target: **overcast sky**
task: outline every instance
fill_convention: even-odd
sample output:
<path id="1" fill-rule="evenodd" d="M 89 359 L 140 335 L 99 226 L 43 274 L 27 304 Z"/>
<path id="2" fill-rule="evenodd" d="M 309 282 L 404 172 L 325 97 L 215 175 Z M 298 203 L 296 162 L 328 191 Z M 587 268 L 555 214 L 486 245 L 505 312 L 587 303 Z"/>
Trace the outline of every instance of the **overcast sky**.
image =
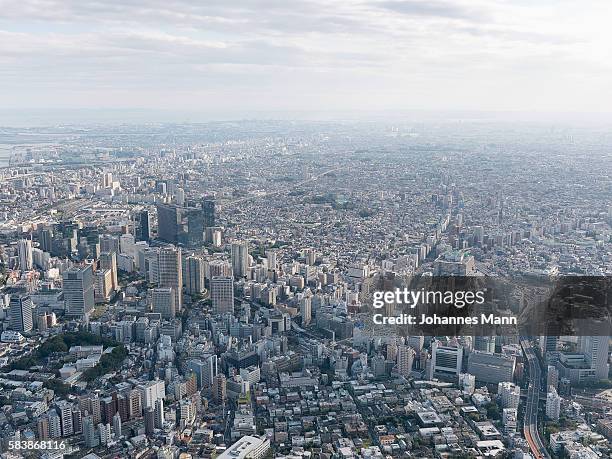
<path id="1" fill-rule="evenodd" d="M 215 112 L 263 110 L 505 110 L 569 112 L 612 112 L 612 0 L 376 0 L 260 0 L 0 0 L 0 106 L 4 108 L 142 108 Z"/>

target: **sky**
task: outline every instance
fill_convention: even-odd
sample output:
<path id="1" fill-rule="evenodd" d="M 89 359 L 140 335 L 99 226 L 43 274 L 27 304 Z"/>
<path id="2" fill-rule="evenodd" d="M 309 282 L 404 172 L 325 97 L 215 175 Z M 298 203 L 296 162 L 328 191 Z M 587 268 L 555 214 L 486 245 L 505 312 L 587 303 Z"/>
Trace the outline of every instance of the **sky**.
<path id="1" fill-rule="evenodd" d="M 95 0 L 0 0 L 0 109 L 66 109 L 161 110 L 209 113 L 299 111 L 457 110 L 594 113 L 612 112 L 612 5 L 609 0 L 426 0 Z"/>

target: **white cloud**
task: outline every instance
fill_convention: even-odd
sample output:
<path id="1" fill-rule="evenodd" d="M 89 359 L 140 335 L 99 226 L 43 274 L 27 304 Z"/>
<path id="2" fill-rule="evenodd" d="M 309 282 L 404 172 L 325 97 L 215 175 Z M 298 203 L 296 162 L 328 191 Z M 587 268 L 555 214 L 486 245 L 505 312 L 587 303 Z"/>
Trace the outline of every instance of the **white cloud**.
<path id="1" fill-rule="evenodd" d="M 343 109 L 450 109 L 604 111 L 612 108 L 610 56 L 612 52 L 611 3 L 603 0 L 571 1 L 441 0 L 355 0 L 339 2 L 300 0 L 208 0 L 202 3 L 183 0 L 108 0 L 86 1 L 24 0 L 17 2 L 0 0 L 0 97 L 5 107 L 132 107 L 181 109 L 197 106 L 210 110 Z"/>

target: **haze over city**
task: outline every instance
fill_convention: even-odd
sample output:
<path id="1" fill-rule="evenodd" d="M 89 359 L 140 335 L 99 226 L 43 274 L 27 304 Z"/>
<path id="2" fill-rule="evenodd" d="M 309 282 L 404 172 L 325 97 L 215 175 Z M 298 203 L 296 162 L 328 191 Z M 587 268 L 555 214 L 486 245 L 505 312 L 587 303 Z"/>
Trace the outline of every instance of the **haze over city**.
<path id="1" fill-rule="evenodd" d="M 411 0 L 341 1 L 281 0 L 0 1 L 0 459 L 471 459 L 602 459 L 612 454 L 612 187 L 612 5 L 609 1 Z"/>

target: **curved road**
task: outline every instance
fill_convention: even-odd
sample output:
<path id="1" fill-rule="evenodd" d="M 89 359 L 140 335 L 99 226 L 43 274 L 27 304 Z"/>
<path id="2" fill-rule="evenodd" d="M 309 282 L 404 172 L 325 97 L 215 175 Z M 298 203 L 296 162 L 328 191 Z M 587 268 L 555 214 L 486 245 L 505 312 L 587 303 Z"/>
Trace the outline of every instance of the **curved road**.
<path id="1" fill-rule="evenodd" d="M 522 336 L 521 341 L 521 345 L 528 361 L 529 369 L 529 380 L 524 420 L 524 434 L 527 441 L 533 454 L 536 459 L 550 459 L 550 456 L 540 436 L 538 429 L 538 404 L 540 395 L 541 375 L 541 371 L 540 364 L 535 354 L 530 341 Z"/>

